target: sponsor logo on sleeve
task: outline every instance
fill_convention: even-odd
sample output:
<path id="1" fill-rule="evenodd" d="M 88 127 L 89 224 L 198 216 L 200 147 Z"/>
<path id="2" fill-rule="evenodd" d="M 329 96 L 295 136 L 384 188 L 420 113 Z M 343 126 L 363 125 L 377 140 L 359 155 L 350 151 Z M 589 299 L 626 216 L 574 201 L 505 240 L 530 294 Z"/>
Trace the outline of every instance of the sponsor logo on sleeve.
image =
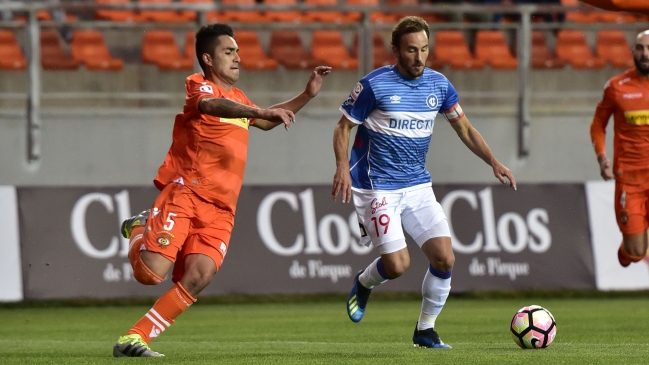
<path id="1" fill-rule="evenodd" d="M 209 85 L 201 85 L 199 89 L 201 92 L 206 93 L 213 95 L 214 93 L 212 87 Z"/>

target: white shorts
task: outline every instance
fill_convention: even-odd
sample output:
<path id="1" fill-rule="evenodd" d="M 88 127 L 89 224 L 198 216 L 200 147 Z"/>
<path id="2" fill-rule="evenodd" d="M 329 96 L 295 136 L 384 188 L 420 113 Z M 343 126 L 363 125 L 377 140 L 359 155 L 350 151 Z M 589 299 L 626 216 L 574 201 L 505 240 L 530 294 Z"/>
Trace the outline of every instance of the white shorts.
<path id="1" fill-rule="evenodd" d="M 381 190 L 373 191 L 353 191 L 353 197 L 361 232 L 360 244 L 368 246 L 372 243 L 383 254 L 395 252 L 406 247 L 406 243 L 403 228 L 411 236 L 420 247 L 429 239 L 439 237 L 450 237 L 450 231 L 447 218 L 436 198 L 430 184 L 423 184 L 411 188 L 392 191 Z"/>

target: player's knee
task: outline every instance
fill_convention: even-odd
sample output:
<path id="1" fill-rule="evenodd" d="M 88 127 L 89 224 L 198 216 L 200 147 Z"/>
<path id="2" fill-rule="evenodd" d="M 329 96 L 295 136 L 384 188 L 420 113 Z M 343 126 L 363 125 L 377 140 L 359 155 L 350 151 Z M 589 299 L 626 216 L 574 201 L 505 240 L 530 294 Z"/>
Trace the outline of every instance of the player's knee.
<path id="1" fill-rule="evenodd" d="M 215 273 L 207 270 L 193 270 L 193 271 L 185 273 L 181 282 L 185 289 L 194 296 L 201 292 L 211 281 Z"/>
<path id="2" fill-rule="evenodd" d="M 451 253 L 450 255 L 446 255 L 435 258 L 431 264 L 435 269 L 442 271 L 451 271 L 454 265 L 455 259 L 454 255 Z"/>
<path id="3" fill-rule="evenodd" d="M 155 285 L 160 284 L 163 280 L 163 278 L 154 273 L 142 260 L 140 257 L 132 262 L 133 270 L 133 275 L 136 280 L 142 284 L 147 285 Z"/>
<path id="4" fill-rule="evenodd" d="M 402 261 L 384 263 L 385 270 L 391 279 L 397 278 L 404 274 L 407 269 L 409 268 L 410 262 L 409 260 L 400 260 Z"/>

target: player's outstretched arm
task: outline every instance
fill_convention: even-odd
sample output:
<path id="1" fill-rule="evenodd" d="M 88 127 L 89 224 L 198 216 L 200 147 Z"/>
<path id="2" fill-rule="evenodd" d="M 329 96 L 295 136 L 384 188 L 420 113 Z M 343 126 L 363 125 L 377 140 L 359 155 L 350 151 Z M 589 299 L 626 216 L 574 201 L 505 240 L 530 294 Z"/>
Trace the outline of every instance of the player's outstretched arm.
<path id="1" fill-rule="evenodd" d="M 293 98 L 287 101 L 271 106 L 270 109 L 279 108 L 289 110 L 296 113 L 319 93 L 324 79 L 331 71 L 331 67 L 325 66 L 318 66 L 312 72 L 307 83 L 304 91 Z M 271 121 L 271 122 L 264 120 L 256 120 L 254 126 L 264 130 L 269 130 L 280 124 Z"/>
<path id="2" fill-rule="evenodd" d="M 341 201 L 344 203 L 350 202 L 352 196 L 351 189 L 352 184 L 351 181 L 348 152 L 348 149 L 351 131 L 356 125 L 343 115 L 334 129 L 333 145 L 336 161 L 336 171 L 333 179 L 332 194 L 334 201 L 336 200 L 339 193 L 341 193 Z"/>
<path id="3" fill-rule="evenodd" d="M 289 125 L 295 122 L 295 114 L 291 111 L 280 108 L 266 109 L 261 109 L 253 107 L 223 98 L 203 98 L 199 104 L 199 110 L 203 113 L 214 116 L 224 118 L 255 118 L 258 120 L 263 120 L 269 123 L 274 123 L 274 125 L 284 124 L 287 131 Z"/>
<path id="4" fill-rule="evenodd" d="M 517 188 L 515 179 L 511 171 L 498 161 L 493 154 L 489 147 L 480 134 L 471 124 L 466 116 L 462 116 L 462 118 L 451 124 L 462 141 L 472 152 L 483 160 L 492 167 L 495 177 L 504 184 L 508 184 L 512 189 L 516 190 Z"/>

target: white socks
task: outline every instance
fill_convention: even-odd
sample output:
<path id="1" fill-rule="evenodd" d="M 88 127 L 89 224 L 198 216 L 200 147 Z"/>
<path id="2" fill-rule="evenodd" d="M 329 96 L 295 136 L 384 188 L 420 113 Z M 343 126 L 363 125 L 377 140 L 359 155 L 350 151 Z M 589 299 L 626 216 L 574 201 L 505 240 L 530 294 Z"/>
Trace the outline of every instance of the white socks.
<path id="1" fill-rule="evenodd" d="M 422 286 L 422 294 L 423 298 L 421 311 L 417 327 L 419 331 L 430 328 L 434 328 L 436 319 L 442 310 L 450 292 L 451 272 L 438 271 L 431 267 L 427 271 Z"/>
<path id="2" fill-rule="evenodd" d="M 362 285 L 368 289 L 372 289 L 373 287 L 384 283 L 390 279 L 386 278 L 381 275 L 380 271 L 385 272 L 380 256 L 370 264 L 363 272 L 359 277 L 359 281 Z M 380 265 L 381 269 L 378 269 Z"/>

